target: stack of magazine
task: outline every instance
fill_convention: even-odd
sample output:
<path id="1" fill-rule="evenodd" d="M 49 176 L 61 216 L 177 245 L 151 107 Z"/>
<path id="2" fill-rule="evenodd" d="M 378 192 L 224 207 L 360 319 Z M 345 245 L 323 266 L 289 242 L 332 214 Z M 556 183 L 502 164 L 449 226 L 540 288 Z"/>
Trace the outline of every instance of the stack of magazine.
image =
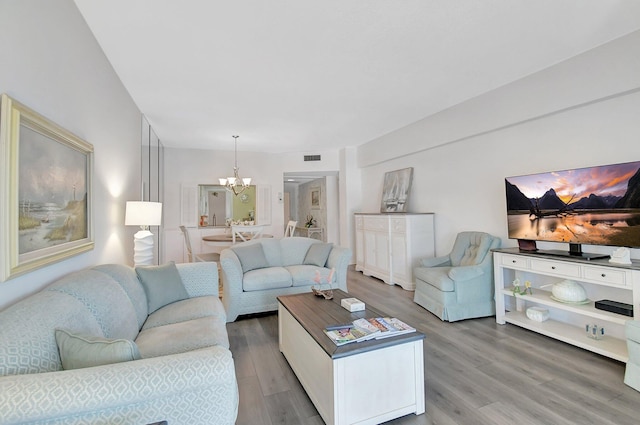
<path id="1" fill-rule="evenodd" d="M 365 318 L 358 319 L 349 324 L 329 326 L 324 331 L 327 335 L 335 344 L 339 346 L 353 342 L 359 342 L 374 339 L 380 339 L 404 334 L 417 331 L 417 330 L 396 318 L 383 317 L 365 319 Z"/>

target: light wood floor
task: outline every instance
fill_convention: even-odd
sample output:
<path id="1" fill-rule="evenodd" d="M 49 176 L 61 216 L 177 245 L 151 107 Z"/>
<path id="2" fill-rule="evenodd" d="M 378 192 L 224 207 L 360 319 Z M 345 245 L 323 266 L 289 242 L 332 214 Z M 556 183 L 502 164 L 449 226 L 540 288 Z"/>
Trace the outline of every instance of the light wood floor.
<path id="1" fill-rule="evenodd" d="M 427 424 L 553 424 L 636 425 L 640 423 L 640 393 L 623 384 L 624 364 L 511 325 L 497 325 L 494 318 L 477 319 L 451 323 L 443 322 L 412 301 L 413 293 L 350 270 L 348 283 L 349 293 L 374 307 L 413 325 L 426 336 L 424 344 L 426 399 L 426 413 L 419 416 L 409 415 L 387 423 L 408 425 Z M 257 317 L 241 319 L 228 325 L 231 347 L 235 360 L 240 398 L 237 425 L 282 424 L 324 424 L 278 348 L 277 314 L 269 314 Z"/>

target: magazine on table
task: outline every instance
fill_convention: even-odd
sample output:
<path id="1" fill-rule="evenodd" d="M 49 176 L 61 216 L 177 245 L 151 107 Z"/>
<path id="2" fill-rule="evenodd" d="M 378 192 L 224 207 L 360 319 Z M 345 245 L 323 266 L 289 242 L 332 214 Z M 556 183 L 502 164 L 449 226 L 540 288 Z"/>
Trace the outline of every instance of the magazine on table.
<path id="1" fill-rule="evenodd" d="M 387 333 L 383 332 L 378 337 L 378 339 L 383 338 L 400 335 L 413 332 L 417 330 L 404 322 L 396 318 L 385 317 L 383 318 L 376 318 L 375 320 L 387 329 Z"/>
<path id="2" fill-rule="evenodd" d="M 415 332 L 415 328 L 408 325 L 397 318 L 383 317 L 366 319 L 362 318 L 356 320 L 350 324 L 329 326 L 324 331 L 327 335 L 335 344 L 339 346 L 353 342 L 359 342 L 374 339 L 379 339 Z"/>
<path id="3" fill-rule="evenodd" d="M 336 345 L 340 346 L 348 343 L 364 341 L 375 337 L 375 334 L 379 332 L 377 328 L 375 333 L 368 328 L 363 328 L 358 326 L 354 323 L 345 326 L 336 330 L 334 325 L 331 329 L 325 329 L 324 331 L 327 335 Z"/>

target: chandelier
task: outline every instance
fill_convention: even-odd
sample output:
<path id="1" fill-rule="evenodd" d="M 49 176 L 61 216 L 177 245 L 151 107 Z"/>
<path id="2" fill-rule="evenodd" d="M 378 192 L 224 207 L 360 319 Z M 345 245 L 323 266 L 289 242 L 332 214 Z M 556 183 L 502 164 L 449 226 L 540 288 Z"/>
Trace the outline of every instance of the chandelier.
<path id="1" fill-rule="evenodd" d="M 238 172 L 239 170 L 237 162 L 237 141 L 238 135 L 233 135 L 234 140 L 235 144 L 235 164 L 234 168 L 233 177 L 219 178 L 219 183 L 236 196 L 244 191 L 249 186 L 251 182 L 251 178 L 240 178 Z"/>

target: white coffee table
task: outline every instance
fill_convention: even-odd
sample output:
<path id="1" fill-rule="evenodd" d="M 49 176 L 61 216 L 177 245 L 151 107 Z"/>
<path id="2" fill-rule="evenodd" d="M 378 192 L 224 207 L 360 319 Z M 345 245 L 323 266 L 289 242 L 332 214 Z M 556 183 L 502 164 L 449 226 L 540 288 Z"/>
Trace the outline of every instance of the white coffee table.
<path id="1" fill-rule="evenodd" d="M 365 311 L 351 313 L 340 306 L 340 300 L 350 296 L 342 291 L 334 290 L 334 300 L 325 300 L 308 293 L 278 297 L 279 309 L 279 341 L 280 349 L 326 424 L 332 425 L 357 424 L 377 424 L 412 413 L 421 414 L 425 412 L 423 345 L 424 335 L 416 332 L 395 337 L 348 344 L 338 347 L 324 334 L 323 329 L 330 324 L 348 323 L 358 318 L 383 317 L 388 315 L 367 307 Z"/>

